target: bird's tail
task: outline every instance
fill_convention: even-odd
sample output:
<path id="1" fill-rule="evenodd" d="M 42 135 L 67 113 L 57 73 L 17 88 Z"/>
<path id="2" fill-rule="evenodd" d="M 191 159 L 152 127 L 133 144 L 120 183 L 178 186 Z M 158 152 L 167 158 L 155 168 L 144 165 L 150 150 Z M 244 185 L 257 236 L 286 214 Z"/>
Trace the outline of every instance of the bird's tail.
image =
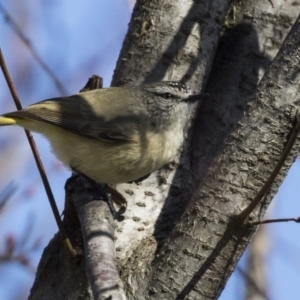
<path id="1" fill-rule="evenodd" d="M 13 125 L 18 123 L 12 118 L 7 117 L 3 116 L 0 116 L 0 126 Z"/>

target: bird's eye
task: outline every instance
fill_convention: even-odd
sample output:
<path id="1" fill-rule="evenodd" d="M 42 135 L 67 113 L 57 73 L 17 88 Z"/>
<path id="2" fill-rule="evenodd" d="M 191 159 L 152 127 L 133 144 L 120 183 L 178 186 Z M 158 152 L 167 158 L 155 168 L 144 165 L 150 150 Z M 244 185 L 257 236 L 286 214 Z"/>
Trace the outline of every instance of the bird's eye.
<path id="1" fill-rule="evenodd" d="M 173 97 L 174 96 L 170 93 L 165 93 L 162 95 L 164 99 L 169 99 Z"/>

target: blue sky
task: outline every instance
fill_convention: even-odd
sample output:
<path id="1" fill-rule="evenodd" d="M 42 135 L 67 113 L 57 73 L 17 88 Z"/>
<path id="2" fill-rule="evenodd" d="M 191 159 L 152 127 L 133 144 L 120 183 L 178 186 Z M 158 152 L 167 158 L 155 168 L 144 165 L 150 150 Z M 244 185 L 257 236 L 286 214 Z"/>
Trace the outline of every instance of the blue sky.
<path id="1" fill-rule="evenodd" d="M 90 0 L 88 6 L 84 1 L 32 0 L 7 0 L 0 2 L 15 20 L 30 41 L 31 45 L 48 65 L 64 85 L 68 94 L 76 93 L 83 87 L 90 76 L 96 74 L 104 77 L 104 86 L 109 86 L 118 56 L 130 18 L 131 8 L 128 1 L 114 0 Z M 1 128 L 0 137 L 0 192 L 9 185 L 17 188 L 0 219 L 0 254 L 5 251 L 6 241 L 13 237 L 14 241 L 26 240 L 25 246 L 17 251 L 28 253 L 31 267 L 24 267 L 16 262 L 0 263 L 0 299 L 25 299 L 34 278 L 34 270 L 39 260 L 42 250 L 57 230 L 56 226 L 28 145 L 22 130 L 17 128 Z M 62 95 L 51 79 L 37 63 L 26 46 L 20 40 L 7 23 L 0 10 L 0 45 L 22 102 L 24 106 L 45 99 Z M 300 293 L 299 280 L 300 263 L 298 258 L 299 239 L 296 238 L 299 231 L 299 225 L 291 223 L 283 224 L 267 225 L 269 249 L 270 252 L 267 259 L 268 279 L 271 300 L 294 299 Z M 270 217 L 296 217 L 300 210 L 300 184 L 300 165 L 298 159 L 280 190 L 270 212 Z M 54 194 L 61 212 L 63 206 L 64 194 L 63 186 L 70 173 L 59 163 L 51 152 L 47 141 L 39 135 L 35 135 L 37 144 L 47 171 Z M 220 299 L 243 299 L 244 281 L 239 273 L 234 273 L 231 278 Z M 2 75 L 0 75 L 0 101 L 1 113 L 15 109 Z M 241 260 L 240 267 L 246 270 L 246 256 Z M 27 228 L 32 228 L 29 235 L 25 232 Z M 33 252 L 32 246 L 38 244 Z M 16 284 L 20 289 L 15 289 Z"/>

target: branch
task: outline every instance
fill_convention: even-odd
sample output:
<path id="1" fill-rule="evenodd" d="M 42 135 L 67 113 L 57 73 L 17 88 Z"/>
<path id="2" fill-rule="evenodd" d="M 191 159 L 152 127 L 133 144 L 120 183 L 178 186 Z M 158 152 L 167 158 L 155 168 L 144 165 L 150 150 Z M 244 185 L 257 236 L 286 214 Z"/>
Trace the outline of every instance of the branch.
<path id="1" fill-rule="evenodd" d="M 25 129 L 25 133 L 32 151 L 35 160 L 47 195 L 48 199 L 58 227 L 60 232 L 61 238 L 66 248 L 69 252 L 71 256 L 75 256 L 76 252 L 73 248 L 71 243 L 67 235 L 64 227 L 61 220 L 60 216 L 49 182 L 43 165 L 41 160 L 34 140 L 32 135 L 30 131 Z M 8 71 L 1 49 L 0 50 L 0 65 L 10 91 L 16 106 L 18 110 L 22 110 L 22 106 L 11 78 Z"/>
<path id="2" fill-rule="evenodd" d="M 84 248 L 86 263 L 86 273 L 92 288 L 93 294 L 95 300 L 102 299 L 122 300 L 126 299 L 123 284 L 118 274 L 114 260 L 115 259 L 114 232 L 114 221 L 108 206 L 104 201 L 98 200 L 90 200 L 95 197 L 91 197 L 92 191 L 85 186 L 85 182 L 82 178 L 78 177 L 72 183 L 72 193 L 76 209 L 80 220 L 84 244 Z"/>
<path id="3" fill-rule="evenodd" d="M 213 160 L 185 213 L 174 229 L 163 247 L 158 251 L 151 286 L 151 299 L 158 299 L 162 292 L 166 297 L 180 299 L 188 296 L 192 298 L 203 299 L 214 299 L 219 296 L 228 278 L 254 232 L 254 229 L 232 221 L 232 216 L 237 214 L 242 208 L 248 206 L 250 201 L 256 196 L 274 169 L 281 156 L 296 116 L 297 116 L 299 83 L 297 79 L 300 62 L 299 46 L 300 42 L 300 18 L 298 18 L 282 46 L 281 50 L 264 76 L 259 85 L 247 108 Z M 300 142 L 298 138 L 288 157 L 260 207 L 255 210 L 255 215 L 258 219 L 265 211 L 272 198 L 297 155 Z M 179 280 L 179 275 L 186 272 L 184 280 Z M 215 143 L 218 137 L 212 136 L 210 142 Z M 218 118 L 218 123 L 222 125 L 222 118 Z M 215 275 L 213 279 L 211 274 Z"/>
<path id="4" fill-rule="evenodd" d="M 270 219 L 266 220 L 258 221 L 249 222 L 249 225 L 254 226 L 262 225 L 265 224 L 276 223 L 287 222 L 291 222 L 300 223 L 300 217 L 296 217 L 298 218 L 284 218 L 274 219 Z"/>
<path id="5" fill-rule="evenodd" d="M 59 80 L 52 70 L 50 68 L 43 60 L 32 46 L 30 41 L 25 35 L 22 30 L 6 10 L 0 2 L 0 9 L 2 12 L 6 20 L 11 26 L 13 30 L 21 40 L 27 47 L 37 62 L 42 68 L 50 77 L 54 82 L 57 88 L 60 92 L 63 96 L 64 95 L 68 94 L 62 83 Z"/>

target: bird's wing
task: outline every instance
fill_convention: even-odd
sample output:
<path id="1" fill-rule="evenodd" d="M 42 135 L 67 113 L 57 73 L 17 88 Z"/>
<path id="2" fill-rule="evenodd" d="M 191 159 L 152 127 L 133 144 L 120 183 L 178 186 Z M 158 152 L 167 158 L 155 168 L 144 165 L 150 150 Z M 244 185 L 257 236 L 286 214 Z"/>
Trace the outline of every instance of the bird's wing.
<path id="1" fill-rule="evenodd" d="M 87 101 L 80 94 L 64 98 L 55 98 L 39 102 L 28 107 L 22 110 L 10 113 L 4 114 L 5 117 L 18 118 L 25 118 L 42 122 L 58 126 L 73 133 L 88 137 L 99 139 L 108 142 L 122 142 L 131 141 L 134 137 L 138 128 L 136 116 L 128 114 L 120 115 L 114 118 L 111 116 L 107 118 L 105 110 L 106 105 L 103 105 L 104 109 L 103 114 L 99 113 L 99 106 L 97 111 L 93 111 L 93 98 L 92 101 Z"/>

